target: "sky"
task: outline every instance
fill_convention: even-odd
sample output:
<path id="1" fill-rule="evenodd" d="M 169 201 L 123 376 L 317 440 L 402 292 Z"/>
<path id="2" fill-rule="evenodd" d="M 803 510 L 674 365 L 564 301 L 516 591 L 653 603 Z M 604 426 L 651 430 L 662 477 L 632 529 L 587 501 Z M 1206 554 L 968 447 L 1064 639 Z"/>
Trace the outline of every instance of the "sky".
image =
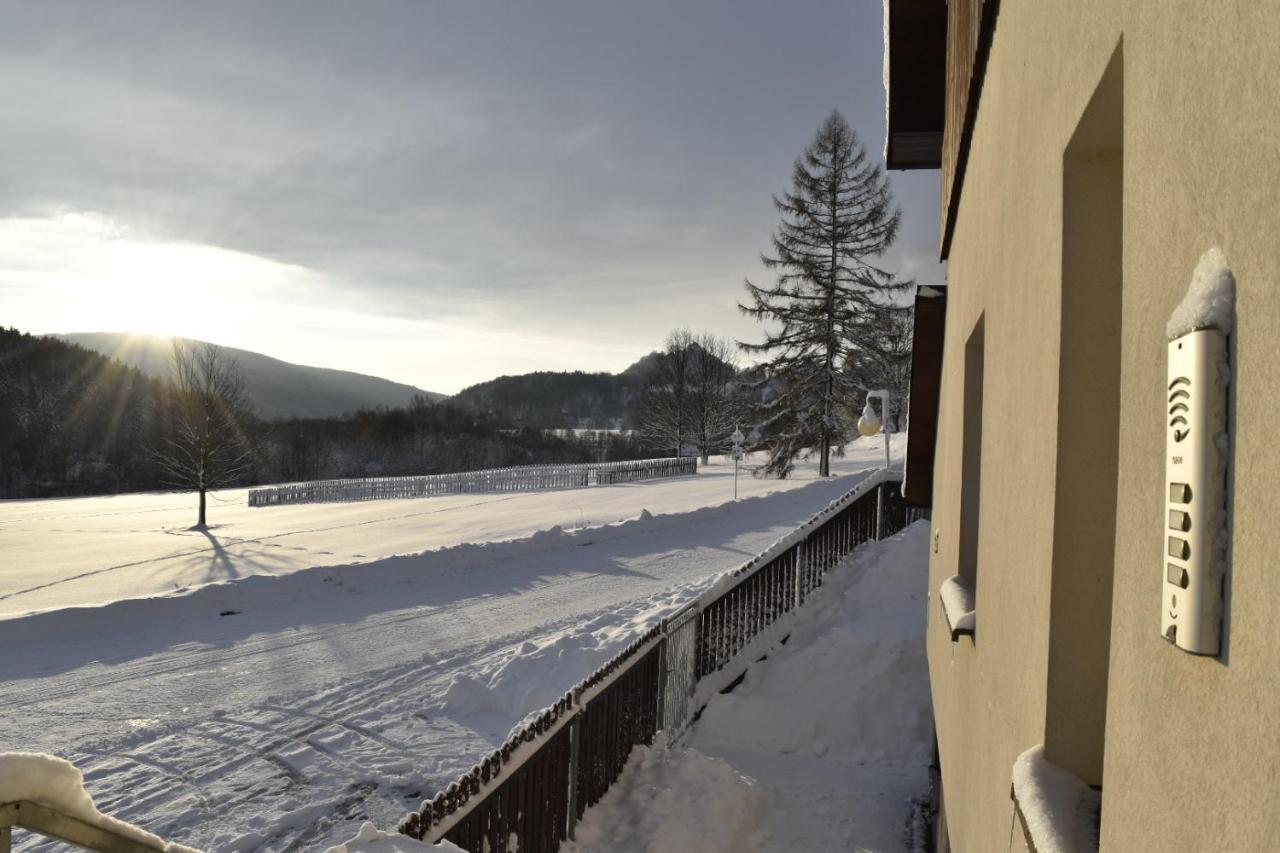
<path id="1" fill-rule="evenodd" d="M 44 4 L 0 0 L 0 139 L 0 323 L 35 333 L 126 331 L 196 337 L 301 363 L 370 373 L 446 394 L 498 375 L 541 370 L 620 370 L 652 350 L 677 326 L 755 341 L 761 331 L 738 311 L 743 279 L 770 281 L 759 260 L 779 219 L 770 198 L 787 189 L 792 164 L 831 109 L 840 109 L 877 159 L 883 150 L 882 5 L 874 0 L 647 0 L 638 3 L 595 0 L 415 0 L 180 3 L 135 1 Z M 890 172 L 904 224 L 883 264 L 921 283 L 943 283 L 938 257 L 938 172 Z"/>

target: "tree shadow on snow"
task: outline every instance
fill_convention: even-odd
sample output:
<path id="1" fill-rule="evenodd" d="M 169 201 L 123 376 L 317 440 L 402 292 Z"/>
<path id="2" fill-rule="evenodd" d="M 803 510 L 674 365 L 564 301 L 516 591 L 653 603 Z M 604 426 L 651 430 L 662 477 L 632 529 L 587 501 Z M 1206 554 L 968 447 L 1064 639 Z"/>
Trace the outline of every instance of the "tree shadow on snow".
<path id="1" fill-rule="evenodd" d="M 322 634 L 326 626 L 386 622 L 389 630 L 404 631 L 416 620 L 432 620 L 461 602 L 529 593 L 565 583 L 564 596 L 576 594 L 571 582 L 604 577 L 634 582 L 636 599 L 691 580 L 690 561 L 705 565 L 709 576 L 752 557 L 736 540 L 778 524 L 788 529 L 808 518 L 815 506 L 846 493 L 855 480 L 842 477 L 739 502 L 567 533 L 558 529 L 507 542 L 459 545 L 414 555 L 392 557 L 361 564 L 308 568 L 281 575 L 255 573 L 270 570 L 270 552 L 254 540 L 221 540 L 210 530 L 201 531 L 211 550 L 198 552 L 208 581 L 220 581 L 176 595 L 118 601 L 101 606 L 69 608 L 0 621 L 0 644 L 9 651 L 6 679 L 12 682 L 70 671 L 89 663 L 120 664 L 184 644 L 199 649 L 228 647 L 250 636 L 305 628 Z"/>

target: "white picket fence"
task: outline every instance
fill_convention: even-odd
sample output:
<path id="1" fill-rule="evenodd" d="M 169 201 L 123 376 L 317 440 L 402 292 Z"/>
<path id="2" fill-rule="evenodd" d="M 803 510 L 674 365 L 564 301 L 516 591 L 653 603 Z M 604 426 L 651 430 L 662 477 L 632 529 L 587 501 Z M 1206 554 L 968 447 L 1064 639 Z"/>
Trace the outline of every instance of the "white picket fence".
<path id="1" fill-rule="evenodd" d="M 472 493 L 518 492 L 587 487 L 695 474 L 697 470 L 697 457 L 680 457 L 605 463 L 521 466 L 433 475 L 329 480 L 298 483 L 252 489 L 247 496 L 250 507 L 323 502 L 349 502 Z"/>

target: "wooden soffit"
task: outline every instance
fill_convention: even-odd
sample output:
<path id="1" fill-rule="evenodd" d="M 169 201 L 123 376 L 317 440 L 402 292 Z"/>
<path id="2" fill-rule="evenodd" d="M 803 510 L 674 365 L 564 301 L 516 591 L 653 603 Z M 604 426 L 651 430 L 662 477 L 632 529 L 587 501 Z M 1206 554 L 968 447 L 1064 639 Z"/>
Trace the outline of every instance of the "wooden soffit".
<path id="1" fill-rule="evenodd" d="M 966 165 L 998 12 L 999 0 L 949 0 L 947 8 L 945 99 L 945 121 L 942 156 L 942 228 L 940 252 L 941 259 L 947 259 L 965 174 Z"/>
<path id="2" fill-rule="evenodd" d="M 936 169 L 940 166 L 943 147 L 945 112 L 945 67 L 947 43 L 947 0 L 886 0 L 884 76 L 886 92 L 886 164 L 889 169 Z"/>
<path id="3" fill-rule="evenodd" d="M 946 310 L 946 287 L 920 286 L 917 290 L 914 303 L 914 322 L 909 409 L 908 441 L 902 494 L 906 503 L 914 507 L 929 507 L 932 503 L 935 451 L 938 421 Z"/>

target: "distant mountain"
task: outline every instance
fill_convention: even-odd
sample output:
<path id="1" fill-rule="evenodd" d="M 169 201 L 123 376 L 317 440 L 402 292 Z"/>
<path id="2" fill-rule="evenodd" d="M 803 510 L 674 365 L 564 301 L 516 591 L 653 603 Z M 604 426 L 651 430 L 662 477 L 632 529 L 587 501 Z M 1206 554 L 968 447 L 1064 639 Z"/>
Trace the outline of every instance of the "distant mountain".
<path id="1" fill-rule="evenodd" d="M 259 416 L 269 420 L 334 417 L 365 408 L 407 406 L 415 394 L 421 394 L 433 400 L 443 399 L 443 395 L 384 379 L 348 371 L 299 365 L 246 350 L 225 347 L 226 352 L 237 361 L 245 376 L 247 391 Z M 125 333 L 76 333 L 57 336 L 116 359 L 154 377 L 167 378 L 171 377 L 171 338 L 141 336 Z"/>

